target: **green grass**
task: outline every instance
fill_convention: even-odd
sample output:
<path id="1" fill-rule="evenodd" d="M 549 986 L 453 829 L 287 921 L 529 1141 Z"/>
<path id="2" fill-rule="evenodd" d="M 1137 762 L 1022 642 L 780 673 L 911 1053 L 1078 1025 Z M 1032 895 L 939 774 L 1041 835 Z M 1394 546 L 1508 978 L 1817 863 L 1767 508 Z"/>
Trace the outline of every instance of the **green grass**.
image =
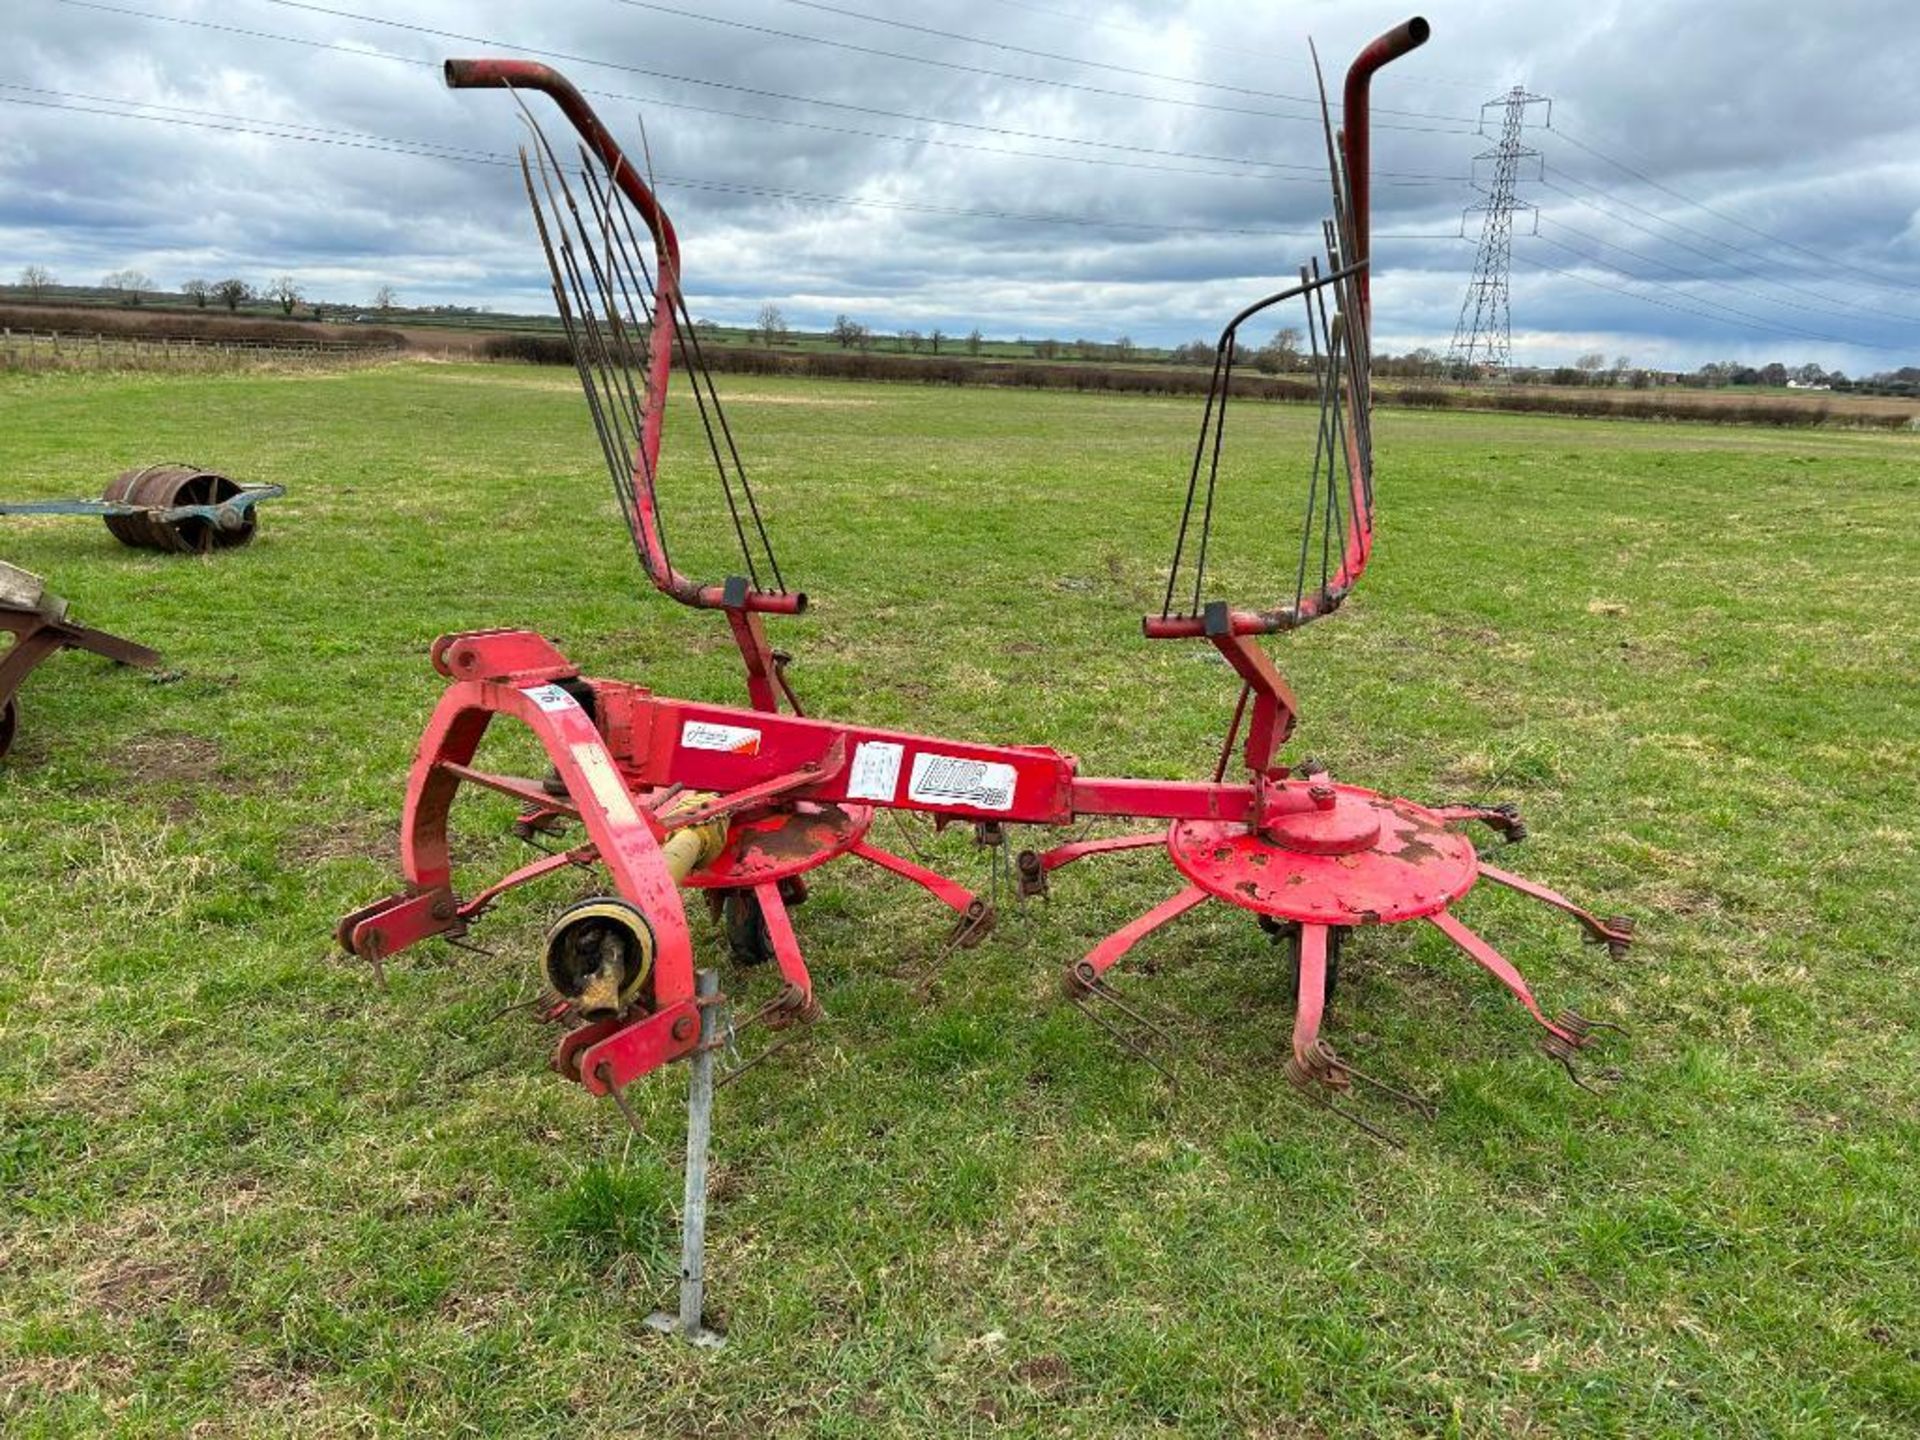
<path id="1" fill-rule="evenodd" d="M 1125 1059 L 1056 997 L 1060 967 L 1177 884 L 1152 852 L 1077 866 L 920 998 L 909 984 L 945 925 L 928 898 L 870 872 L 828 870 L 798 920 L 830 1018 L 810 1039 L 725 1092 L 718 1115 L 709 1290 L 734 1339 L 719 1355 L 690 1353 L 640 1323 L 674 1292 L 681 1073 L 635 1086 L 645 1137 L 543 1069 L 549 1035 L 498 1008 L 531 993 L 533 947 L 577 879 L 519 891 L 476 934 L 492 958 L 427 945 L 395 962 L 387 991 L 329 949 L 334 918 L 387 890 L 410 750 L 439 692 L 425 649 L 443 630 L 538 626 L 588 669 L 693 697 L 739 697 L 721 625 L 643 592 L 569 378 L 528 369 L 405 365 L 316 375 L 0 377 L 0 466 L 9 496 L 91 494 L 122 466 L 181 456 L 289 487 L 250 549 L 203 561 L 127 552 L 90 521 L 7 521 L 6 558 L 47 575 L 80 617 L 163 649 L 161 676 L 56 656 L 25 687 L 21 735 L 0 781 L 0 1425 L 6 1434 L 822 1435 L 1911 1434 L 1920 1426 L 1920 987 L 1914 984 L 1920 442 L 1906 438 L 1383 412 L 1378 421 L 1383 513 L 1377 566 L 1340 617 L 1275 645 L 1307 711 L 1297 744 L 1350 780 L 1419 797 L 1518 799 L 1536 831 L 1510 864 L 1642 926 L 1643 945 L 1617 965 L 1517 897 L 1475 893 L 1460 910 L 1526 968 L 1545 1000 L 1632 1027 L 1606 1099 L 1568 1086 L 1499 989 L 1418 926 L 1357 936 L 1331 1022 L 1345 1051 L 1437 1094 L 1437 1122 L 1374 1110 L 1408 1145 L 1394 1152 L 1298 1102 L 1279 1074 L 1290 1016 L 1277 960 L 1246 916 L 1209 906 L 1142 947 L 1122 984 L 1192 1019 L 1180 1087 Z M 1101 774 L 1203 774 L 1234 690 L 1198 647 L 1141 642 L 1135 617 L 1155 605 L 1197 403 L 1062 394 L 733 381 L 726 388 L 788 569 L 818 608 L 775 628 L 816 711 L 962 736 L 1057 744 Z M 1216 547 L 1225 594 L 1273 599 L 1289 531 L 1242 469 Z M 723 571 L 720 517 L 681 415 L 668 453 L 675 554 L 696 574 Z M 1294 459 L 1311 439 L 1306 411 L 1237 406 L 1236 454 Z M 471 877 L 514 863 L 505 805 L 472 800 L 455 817 Z M 949 833 L 940 862 L 978 881 L 981 853 Z M 729 975 L 749 1000 L 771 979 Z"/>

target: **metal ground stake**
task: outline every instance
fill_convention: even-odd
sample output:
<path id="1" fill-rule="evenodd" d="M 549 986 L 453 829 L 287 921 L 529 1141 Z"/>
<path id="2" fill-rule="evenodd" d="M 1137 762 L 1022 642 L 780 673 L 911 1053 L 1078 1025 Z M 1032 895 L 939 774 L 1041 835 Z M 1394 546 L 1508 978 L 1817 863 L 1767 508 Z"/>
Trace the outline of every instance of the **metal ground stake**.
<path id="1" fill-rule="evenodd" d="M 704 1326 L 704 1245 L 707 1198 L 708 1149 L 712 1130 L 713 1084 L 713 1048 L 724 1029 L 723 1007 L 712 1002 L 718 991 L 718 975 L 714 970 L 700 970 L 695 977 L 696 996 L 701 1003 L 700 1045 L 689 1058 L 689 1113 L 683 1210 L 681 1283 L 678 1315 L 659 1310 L 647 1317 L 648 1326 L 666 1333 L 676 1333 L 692 1345 L 716 1349 L 725 1344 L 725 1335 Z"/>

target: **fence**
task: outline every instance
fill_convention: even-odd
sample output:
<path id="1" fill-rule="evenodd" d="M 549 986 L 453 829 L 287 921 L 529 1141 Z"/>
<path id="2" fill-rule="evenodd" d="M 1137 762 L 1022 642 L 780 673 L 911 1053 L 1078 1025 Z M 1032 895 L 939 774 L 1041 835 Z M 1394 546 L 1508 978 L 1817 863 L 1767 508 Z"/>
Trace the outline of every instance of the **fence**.
<path id="1" fill-rule="evenodd" d="M 0 327 L 0 367 L 12 370 L 53 369 L 158 369 L 213 370 L 235 368 L 271 361 L 306 361 L 388 357 L 396 352 L 388 348 L 321 339 L 294 342 L 247 339 L 217 340 L 12 329 Z"/>

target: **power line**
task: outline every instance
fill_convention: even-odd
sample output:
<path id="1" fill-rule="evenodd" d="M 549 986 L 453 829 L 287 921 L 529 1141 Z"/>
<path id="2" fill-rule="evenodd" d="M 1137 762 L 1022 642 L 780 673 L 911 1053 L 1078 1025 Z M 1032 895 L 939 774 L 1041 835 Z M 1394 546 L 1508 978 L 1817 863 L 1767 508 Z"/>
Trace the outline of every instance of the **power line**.
<path id="1" fill-rule="evenodd" d="M 1714 263 L 1729 268 L 1774 287 L 1803 295 L 1820 302 L 1829 308 L 1836 307 L 1920 324 L 1920 317 L 1891 312 L 1880 306 L 1862 305 L 1801 286 L 1655 231 L 1624 216 L 1616 214 L 1542 176 L 1542 183 L 1587 209 Z M 1656 222 L 1709 241 L 1736 255 L 1752 255 L 1751 251 L 1734 246 L 1597 188 L 1582 185 L 1587 189 Z M 1563 172 L 1555 168 L 1553 174 L 1567 178 Z"/>
<path id="2" fill-rule="evenodd" d="M 797 95 L 641 67 L 377 17 L 334 11 L 327 13 L 459 43 L 498 48 L 559 61 L 756 97 L 998 136 L 1130 154 L 1303 173 L 1324 179 L 1323 166 L 1209 154 L 1022 130 Z M 67 6 L 367 58 L 439 69 L 439 62 L 401 55 L 369 46 L 349 45 L 108 4 L 98 0 L 54 0 Z M 816 122 L 694 105 L 690 103 L 581 87 L 590 95 L 763 123 L 959 149 L 977 148 L 930 136 L 891 136 L 824 125 Z M 1381 171 L 1376 178 L 1381 185 L 1457 184 L 1463 177 Z M 1117 163 L 1100 157 L 1041 156 L 1109 165 Z M 1037 153 L 977 146 L 990 153 L 1025 156 Z"/>
<path id="3" fill-rule="evenodd" d="M 1847 270 L 1887 287 L 1911 291 L 1920 289 L 1911 282 L 1877 274 L 1766 231 L 1683 193 L 1606 154 L 1563 130 L 1555 131 L 1559 138 L 1645 184 L 1767 241 L 1788 248 L 1812 259 L 1824 267 Z"/>
<path id="4" fill-rule="evenodd" d="M 1288 94 L 1125 66 L 1064 53 L 1027 47 L 829 4 L 821 0 L 782 0 L 797 7 L 946 40 L 1131 76 L 1260 98 L 1282 100 L 1318 108 L 1319 97 Z M 1441 120 L 1463 125 L 1473 124 L 1471 117 L 1374 107 L 1372 115 L 1395 115 L 1410 118 Z"/>
<path id="5" fill-rule="evenodd" d="M 1815 332 L 1769 320 L 1699 296 L 1687 296 L 1694 306 L 1686 306 L 1606 285 L 1572 272 L 1557 270 L 1555 272 L 1650 303 L 1753 330 L 1764 330 L 1794 338 L 1892 353 L 1903 352 L 1908 348 Z M 1576 259 L 1596 264 L 1592 257 L 1543 236 L 1532 237 Z M 1631 283 L 1658 286 L 1663 283 L 1601 266 L 1602 272 Z M 1692 307 L 1706 306 L 1725 315 L 1714 314 Z M 1543 269 L 1556 269 L 1537 260 L 1531 262 Z"/>
<path id="6" fill-rule="evenodd" d="M 731 182 L 662 175 L 655 178 L 660 189 L 747 195 L 819 204 L 941 216 L 1150 233 L 1308 240 L 1320 239 L 1316 232 L 1210 226 L 1169 225 L 1092 216 L 1010 211 L 844 195 Z M 431 142 L 416 142 L 207 111 L 190 111 L 183 115 L 147 114 L 131 109 L 105 109 L 68 100 L 36 100 L 0 94 L 0 103 L 136 120 L 401 154 L 420 158 L 509 167 L 518 166 L 514 158 L 497 152 L 465 151 Z M 1382 235 L 1377 241 L 1441 238 L 1421 235 Z M 146 101 L 106 100 L 107 105 L 146 106 Z M 72 97 L 99 101 L 103 97 Z"/>
<path id="7" fill-rule="evenodd" d="M 1709 276 L 1692 273 L 1663 259 L 1620 245 L 1571 226 L 1555 217 L 1545 217 L 1541 223 L 1550 224 L 1557 230 L 1607 250 L 1615 251 L 1632 259 L 1657 266 L 1684 282 L 1707 285 L 1752 298 L 1767 304 L 1832 318 L 1832 308 L 1799 303 Z M 1880 313 L 1885 318 L 1899 318 Z"/>
<path id="8" fill-rule="evenodd" d="M 1106 18 L 1065 11 L 1015 0 L 987 0 L 1004 8 L 1066 21 L 1080 27 L 1095 27 L 1115 32 L 1165 41 L 1165 31 L 1120 23 Z M 1197 39 L 1192 42 L 1200 48 L 1234 55 L 1243 60 L 1275 59 L 1310 70 L 1310 64 L 1293 55 L 1284 55 L 1276 52 L 1248 50 L 1244 47 Z M 1490 87 L 1483 81 L 1475 82 L 1434 75 L 1422 68 L 1420 75 L 1401 77 L 1406 82 L 1463 88 L 1483 93 Z"/>
<path id="9" fill-rule="evenodd" d="M 238 116 L 222 112 L 121 97 L 61 91 L 0 80 L 0 90 L 21 92 L 69 102 L 75 101 L 152 110 L 231 123 L 216 128 L 231 129 L 247 127 L 246 133 L 305 132 L 364 141 L 383 149 L 401 147 L 405 153 L 426 155 L 429 151 L 442 153 L 436 158 L 477 159 L 492 164 L 508 159 L 499 153 L 429 141 L 400 141 L 366 132 L 287 121 Z M 96 110 L 88 113 L 122 115 L 122 110 Z M 299 134 L 288 133 L 277 138 L 302 138 Z M 164 118 L 128 115 L 124 118 Z"/>
<path id="10" fill-rule="evenodd" d="M 791 41 L 814 44 L 892 61 L 1136 102 L 1315 124 L 1321 123 L 1316 101 L 1300 100 L 1315 105 L 1314 114 L 1300 114 L 1116 89 L 1060 79 L 1028 75 L 872 47 L 677 8 L 649 0 L 615 0 L 628 7 Z M 1463 135 L 1469 130 L 1385 123 L 1374 128 Z M 335 14 L 300 0 L 264 0 L 268 3 Z"/>

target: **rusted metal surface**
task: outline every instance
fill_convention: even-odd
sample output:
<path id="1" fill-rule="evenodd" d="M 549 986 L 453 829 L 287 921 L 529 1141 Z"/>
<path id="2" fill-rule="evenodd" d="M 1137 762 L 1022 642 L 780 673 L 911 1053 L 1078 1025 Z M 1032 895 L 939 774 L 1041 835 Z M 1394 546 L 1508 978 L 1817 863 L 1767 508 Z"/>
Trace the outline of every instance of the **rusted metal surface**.
<path id="1" fill-rule="evenodd" d="M 0 652 L 0 757 L 5 757 L 17 733 L 19 713 L 17 693 L 29 674 L 44 660 L 63 649 L 77 649 L 95 653 L 122 665 L 149 667 L 159 664 L 159 653 L 133 641 L 72 622 L 66 601 L 47 592 L 38 576 L 0 562 L 0 631 L 12 636 L 11 644 Z"/>
<path id="2" fill-rule="evenodd" d="M 804 873 L 840 856 L 861 842 L 872 824 L 872 807 L 802 802 L 789 809 L 776 810 L 735 822 L 719 855 L 685 882 L 691 887 L 728 889 L 778 881 Z"/>
<path id="3" fill-rule="evenodd" d="M 200 553 L 247 544 L 257 529 L 256 505 L 285 494 L 283 485 L 242 486 L 223 476 L 184 465 L 161 465 L 123 472 L 107 489 L 101 500 L 48 500 L 0 502 L 0 516 L 53 515 L 85 515 L 103 518 L 111 534 L 129 546 L 179 553 Z"/>
<path id="4" fill-rule="evenodd" d="M 253 540 L 258 525 L 254 507 L 260 499 L 285 492 L 279 486 L 248 489 L 225 475 L 185 464 L 172 463 L 152 465 L 123 472 L 104 490 L 103 501 L 132 509 L 104 514 L 107 530 L 127 546 L 179 553 L 199 553 L 242 546 Z"/>
<path id="5" fill-rule="evenodd" d="M 1171 827 L 1167 848 L 1175 866 L 1201 889 L 1236 906 L 1280 919 L 1320 925 L 1390 924 L 1421 918 L 1449 905 L 1471 890 L 1478 872 L 1473 848 L 1467 837 L 1447 829 L 1436 816 L 1411 802 L 1341 784 L 1335 817 L 1354 815 L 1371 842 L 1318 855 L 1280 842 L 1261 832 L 1219 822 L 1185 822 Z"/>

